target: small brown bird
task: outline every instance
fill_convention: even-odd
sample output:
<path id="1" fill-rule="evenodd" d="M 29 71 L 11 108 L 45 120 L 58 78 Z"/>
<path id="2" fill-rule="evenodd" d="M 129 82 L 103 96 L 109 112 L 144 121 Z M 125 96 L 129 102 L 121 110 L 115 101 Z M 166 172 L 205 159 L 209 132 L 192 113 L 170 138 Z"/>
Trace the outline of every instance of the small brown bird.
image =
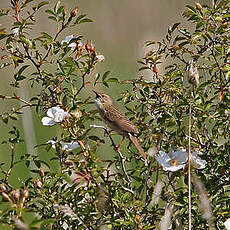
<path id="1" fill-rule="evenodd" d="M 96 95 L 95 101 L 96 103 L 97 108 L 102 119 L 108 126 L 110 128 L 114 131 L 122 135 L 123 137 L 122 141 L 121 142 L 118 147 L 118 150 L 125 137 L 129 137 L 129 138 L 138 150 L 142 156 L 146 159 L 146 155 L 143 149 L 139 143 L 137 139 L 133 134 L 137 134 L 139 132 L 138 131 L 134 124 L 114 106 L 110 96 L 104 93 L 93 91 Z"/>

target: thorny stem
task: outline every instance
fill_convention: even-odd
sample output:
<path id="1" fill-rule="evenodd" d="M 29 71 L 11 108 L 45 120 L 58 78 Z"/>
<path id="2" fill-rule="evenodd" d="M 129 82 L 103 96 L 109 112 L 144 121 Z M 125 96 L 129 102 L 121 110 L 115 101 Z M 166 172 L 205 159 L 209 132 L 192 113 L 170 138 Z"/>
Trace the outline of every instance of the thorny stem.
<path id="1" fill-rule="evenodd" d="M 24 57 L 27 58 L 32 62 L 33 66 L 34 65 L 38 72 L 40 77 L 42 78 L 42 74 L 40 69 L 40 65 L 36 63 L 29 53 L 27 47 L 26 48 L 24 44 L 24 49 L 27 55 L 27 56 Z"/>
<path id="2" fill-rule="evenodd" d="M 10 146 L 11 150 L 11 160 L 10 165 L 8 171 L 3 170 L 0 164 L 0 168 L 2 172 L 5 176 L 5 178 L 1 180 L 0 181 L 1 182 L 3 182 L 4 183 L 12 189 L 14 188 L 8 183 L 8 179 L 12 169 L 14 167 L 15 151 L 13 146 Z"/>
<path id="3" fill-rule="evenodd" d="M 126 157 L 125 158 L 119 150 L 118 150 L 116 145 L 111 136 L 112 135 L 108 135 L 109 138 L 114 149 L 119 155 L 121 166 L 121 168 L 128 182 L 128 185 L 132 184 L 131 183 L 131 181 L 129 177 L 125 167 L 125 163 Z M 107 134 L 108 132 L 108 131 L 104 126 L 92 125 L 90 126 L 94 128 L 99 128 L 103 129 Z M 131 192 L 130 188 L 129 191 Z"/>
<path id="4" fill-rule="evenodd" d="M 148 206 L 150 201 L 151 201 L 150 196 L 152 194 L 149 194 L 148 187 L 148 181 L 151 176 L 152 172 L 152 165 L 155 159 L 153 156 L 152 158 L 149 165 L 145 180 L 145 183 L 143 191 L 146 191 L 145 206 L 146 207 Z"/>
<path id="5" fill-rule="evenodd" d="M 188 188 L 189 192 L 188 196 L 189 208 L 189 230 L 193 229 L 192 228 L 192 223 L 191 206 L 191 103 L 189 106 L 189 121 L 188 134 L 189 138 L 188 155 Z"/>
<path id="6" fill-rule="evenodd" d="M 93 55 L 92 62 L 91 64 L 89 59 L 88 68 L 87 69 L 81 77 L 82 79 L 82 85 L 81 86 L 76 93 L 77 96 L 80 92 L 85 86 L 85 76 L 90 73 L 91 68 L 93 67 L 93 63 L 94 63 L 95 58 Z"/>
<path id="7" fill-rule="evenodd" d="M 85 76 L 89 73 L 90 69 L 90 65 L 88 68 L 82 76 L 81 79 L 82 77 L 82 85 L 81 86 L 76 93 L 77 96 L 84 87 L 85 85 Z"/>
<path id="8" fill-rule="evenodd" d="M 215 50 L 216 33 L 216 30 L 214 30 L 214 34 L 213 37 L 214 35 L 213 39 L 211 38 L 210 38 L 212 45 L 210 51 L 211 49 L 211 54 L 214 59 L 215 62 L 219 70 L 219 77 L 221 86 L 223 86 L 223 82 L 222 75 L 223 73 L 219 63 L 216 57 L 215 53 L 214 49 Z M 211 16 L 211 19 L 213 23 L 215 26 L 216 29 L 217 27 L 217 26 L 214 19 Z M 215 10 L 215 6 L 216 2 L 217 1 L 213 0 L 213 6 Z"/>
<path id="9" fill-rule="evenodd" d="M 53 40 L 54 41 L 56 41 L 57 38 L 62 31 L 67 27 L 71 20 L 70 21 L 70 17 L 69 20 L 63 25 L 62 25 L 61 29 L 57 32 Z M 52 43 L 49 47 L 49 48 L 47 52 L 43 58 L 42 58 L 41 62 L 43 62 L 48 56 L 52 47 Z"/>

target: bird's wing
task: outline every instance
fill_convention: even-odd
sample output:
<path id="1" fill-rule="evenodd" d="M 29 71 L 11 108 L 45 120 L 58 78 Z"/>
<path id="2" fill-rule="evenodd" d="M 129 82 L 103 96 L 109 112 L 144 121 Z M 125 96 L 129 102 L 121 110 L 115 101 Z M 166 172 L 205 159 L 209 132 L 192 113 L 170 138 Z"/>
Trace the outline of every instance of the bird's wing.
<path id="1" fill-rule="evenodd" d="M 107 119 L 112 123 L 114 127 L 119 127 L 117 128 L 125 132 L 132 133 L 138 133 L 138 131 L 134 124 L 124 115 L 118 110 L 113 106 L 108 106 L 105 110 L 105 114 L 104 114 Z"/>

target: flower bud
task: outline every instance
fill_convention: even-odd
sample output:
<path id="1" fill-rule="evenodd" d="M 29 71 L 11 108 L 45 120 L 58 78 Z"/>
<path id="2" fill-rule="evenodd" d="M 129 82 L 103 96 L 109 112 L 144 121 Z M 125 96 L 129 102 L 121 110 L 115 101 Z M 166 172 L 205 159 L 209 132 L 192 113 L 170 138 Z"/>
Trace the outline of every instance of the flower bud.
<path id="1" fill-rule="evenodd" d="M 200 3 L 195 2 L 195 5 L 198 10 L 201 11 L 203 10 L 203 8 Z"/>
<path id="2" fill-rule="evenodd" d="M 11 200 L 7 193 L 3 192 L 1 192 L 2 197 L 7 200 L 10 201 L 11 201 Z"/>
<path id="3" fill-rule="evenodd" d="M 219 98 L 221 102 L 222 101 L 224 100 L 224 92 L 222 91 L 221 90 Z"/>
<path id="4" fill-rule="evenodd" d="M 28 198 L 29 194 L 29 190 L 28 189 L 24 189 L 23 192 L 23 194 L 24 198 Z"/>
<path id="5" fill-rule="evenodd" d="M 72 112 L 72 115 L 77 119 L 78 119 L 82 116 L 82 112 L 78 109 L 76 109 L 76 110 Z"/>
<path id="6" fill-rule="evenodd" d="M 78 11 L 78 6 L 75 6 L 74 10 L 73 8 L 71 12 L 71 17 L 75 17 L 77 15 Z"/>
<path id="7" fill-rule="evenodd" d="M 65 16 L 66 14 L 66 8 L 64 7 L 62 11 L 62 15 Z"/>
<path id="8" fill-rule="evenodd" d="M 73 165 L 73 161 L 69 160 L 67 160 L 63 163 L 67 166 L 72 166 Z"/>
<path id="9" fill-rule="evenodd" d="M 40 168 L 40 176 L 43 177 L 45 176 L 44 171 L 44 169 L 42 168 Z"/>
<path id="10" fill-rule="evenodd" d="M 105 59 L 103 55 L 98 55 L 97 54 L 96 59 L 100 62 L 104 61 L 104 59 Z"/>
<path id="11" fill-rule="evenodd" d="M 37 177 L 34 181 L 34 185 L 39 188 L 42 188 L 42 183 Z"/>
<path id="12" fill-rule="evenodd" d="M 19 189 L 13 191 L 12 192 L 14 199 L 18 201 L 20 198 L 20 193 Z"/>
<path id="13" fill-rule="evenodd" d="M 1 183 L 0 188 L 2 192 L 6 192 L 7 190 L 6 186 L 2 184 Z"/>

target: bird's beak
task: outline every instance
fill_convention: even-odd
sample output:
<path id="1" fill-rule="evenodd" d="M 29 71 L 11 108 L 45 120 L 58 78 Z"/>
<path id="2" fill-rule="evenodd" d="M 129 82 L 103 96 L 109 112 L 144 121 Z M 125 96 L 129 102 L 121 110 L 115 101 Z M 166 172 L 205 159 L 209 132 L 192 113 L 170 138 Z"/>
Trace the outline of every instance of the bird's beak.
<path id="1" fill-rule="evenodd" d="M 97 92 L 93 90 L 93 91 L 96 95 L 96 98 L 99 98 L 100 96 Z"/>

